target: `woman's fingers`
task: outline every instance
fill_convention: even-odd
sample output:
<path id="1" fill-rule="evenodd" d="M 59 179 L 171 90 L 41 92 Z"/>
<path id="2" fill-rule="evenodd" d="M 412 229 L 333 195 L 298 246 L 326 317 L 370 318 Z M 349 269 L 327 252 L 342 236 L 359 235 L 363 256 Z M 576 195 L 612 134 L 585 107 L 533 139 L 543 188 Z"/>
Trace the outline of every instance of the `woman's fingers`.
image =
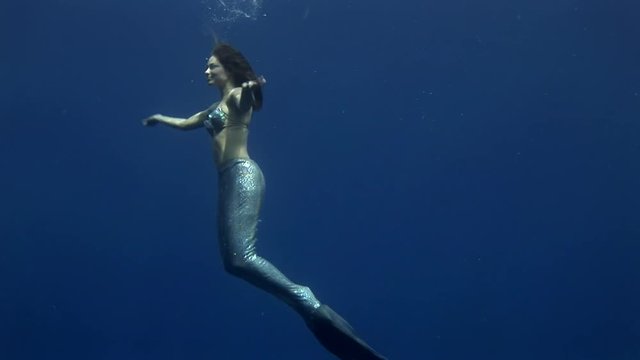
<path id="1" fill-rule="evenodd" d="M 157 122 L 157 120 L 154 114 L 154 116 L 149 117 L 142 120 L 142 124 L 145 126 L 152 126 L 156 124 Z"/>
<path id="2" fill-rule="evenodd" d="M 244 88 L 251 88 L 257 86 L 261 86 L 267 83 L 266 79 L 262 76 L 261 76 L 256 80 L 251 80 L 243 83 L 242 86 Z"/>

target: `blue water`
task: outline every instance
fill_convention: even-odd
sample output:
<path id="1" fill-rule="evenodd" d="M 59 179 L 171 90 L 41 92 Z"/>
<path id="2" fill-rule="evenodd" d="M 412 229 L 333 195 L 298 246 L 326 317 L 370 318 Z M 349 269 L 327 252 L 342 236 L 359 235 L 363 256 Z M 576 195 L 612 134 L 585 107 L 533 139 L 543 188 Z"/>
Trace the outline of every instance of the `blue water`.
<path id="1" fill-rule="evenodd" d="M 250 153 L 261 165 L 268 183 L 258 250 L 294 280 L 309 285 L 321 299 L 343 314 L 366 340 L 391 359 L 640 360 L 640 46 L 639 3 L 634 0 L 453 1 L 389 1 L 265 0 L 258 17 L 217 24 L 201 1 L 155 0 L 121 1 L 52 0 L 12 1 L 0 4 L 0 270 L 0 360 L 173 359 L 331 359 L 287 306 L 223 272 L 215 238 L 216 173 L 206 132 L 141 127 L 140 119 L 157 112 L 186 117 L 216 101 L 216 89 L 207 88 L 203 73 L 214 32 L 243 51 L 258 72 L 267 78 L 264 110 L 256 114 L 251 128 Z"/>

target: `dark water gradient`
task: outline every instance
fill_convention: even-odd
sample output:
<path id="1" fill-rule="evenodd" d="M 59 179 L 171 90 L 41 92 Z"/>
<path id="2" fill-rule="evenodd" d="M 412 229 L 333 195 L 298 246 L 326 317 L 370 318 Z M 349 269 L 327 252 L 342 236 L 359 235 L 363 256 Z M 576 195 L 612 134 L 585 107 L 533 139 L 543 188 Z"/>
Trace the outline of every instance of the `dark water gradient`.
<path id="1" fill-rule="evenodd" d="M 367 340 L 392 359 L 640 360 L 640 122 L 640 31 L 637 1 L 408 1 L 402 2 L 265 0 L 265 18 L 223 26 L 210 26 L 198 1 L 13 1 L 0 5 L 0 155 L 0 359 L 40 359 L 330 359 L 288 307 L 223 273 L 214 237 L 216 178 L 205 130 L 186 133 L 140 126 L 139 119 L 156 112 L 186 116 L 209 105 L 215 96 L 202 77 L 212 29 L 242 49 L 269 82 L 265 92 L 265 107 L 252 124 L 251 153 L 265 171 L 268 187 L 258 250 L 296 281 L 311 285 L 318 296 L 347 317 Z"/>

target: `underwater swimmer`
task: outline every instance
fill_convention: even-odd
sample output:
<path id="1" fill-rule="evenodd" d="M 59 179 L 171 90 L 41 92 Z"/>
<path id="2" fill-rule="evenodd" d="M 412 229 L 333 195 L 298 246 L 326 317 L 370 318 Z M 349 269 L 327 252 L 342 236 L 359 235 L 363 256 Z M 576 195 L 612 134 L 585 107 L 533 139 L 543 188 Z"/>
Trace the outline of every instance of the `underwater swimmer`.
<path id="1" fill-rule="evenodd" d="M 213 140 L 214 156 L 218 171 L 218 231 L 219 247 L 226 271 L 274 295 L 298 312 L 317 339 L 325 348 L 342 360 L 377 360 L 386 359 L 357 336 L 350 325 L 327 305 L 320 302 L 309 288 L 292 282 L 267 260 L 257 255 L 255 246 L 258 220 L 265 189 L 264 177 L 257 163 L 250 158 L 247 150 L 248 130 L 253 112 L 261 109 L 263 101 L 262 87 L 266 82 L 265 78 L 256 76 L 246 58 L 229 44 L 217 44 L 208 60 L 205 74 L 209 84 L 218 88 L 222 99 L 205 110 L 197 113 L 186 119 L 176 118 L 155 114 L 143 120 L 144 126 L 152 126 L 161 123 L 180 129 L 206 128 Z"/>

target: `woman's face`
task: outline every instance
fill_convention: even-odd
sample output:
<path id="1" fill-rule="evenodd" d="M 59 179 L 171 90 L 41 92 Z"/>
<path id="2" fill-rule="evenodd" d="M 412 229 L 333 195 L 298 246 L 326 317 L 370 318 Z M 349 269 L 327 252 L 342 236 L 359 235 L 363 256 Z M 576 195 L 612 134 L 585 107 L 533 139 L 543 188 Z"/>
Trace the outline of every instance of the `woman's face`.
<path id="1" fill-rule="evenodd" d="M 207 67 L 205 73 L 209 85 L 215 85 L 223 88 L 225 84 L 229 81 L 229 77 L 224 69 L 221 64 L 215 56 L 211 56 L 207 63 Z"/>

